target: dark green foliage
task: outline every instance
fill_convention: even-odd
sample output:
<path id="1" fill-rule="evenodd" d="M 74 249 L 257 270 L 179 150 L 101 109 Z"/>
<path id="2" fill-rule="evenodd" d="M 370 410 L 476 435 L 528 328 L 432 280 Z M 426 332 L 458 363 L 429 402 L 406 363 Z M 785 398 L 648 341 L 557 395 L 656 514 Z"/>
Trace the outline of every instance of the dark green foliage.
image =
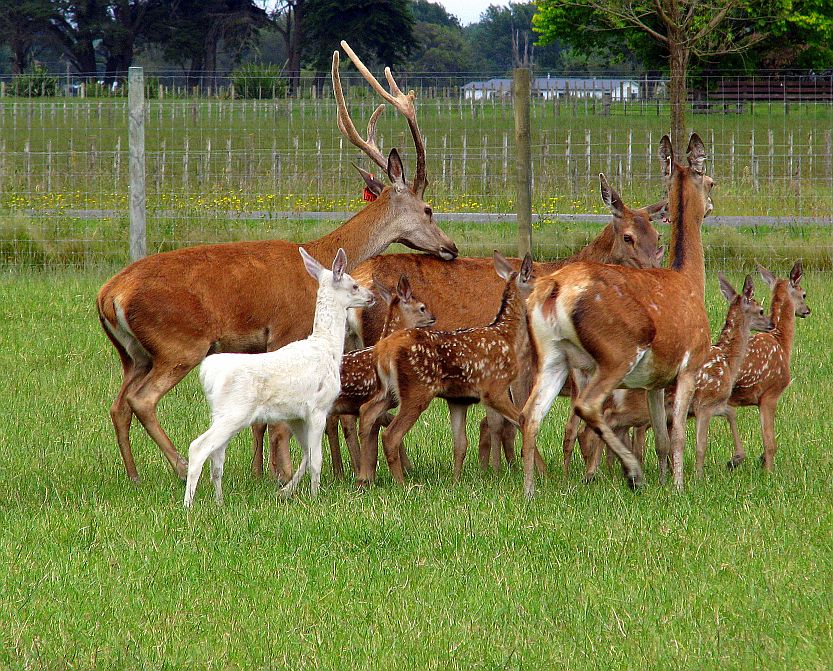
<path id="1" fill-rule="evenodd" d="M 47 97 L 56 95 L 58 87 L 57 77 L 49 74 L 43 66 L 35 63 L 29 71 L 12 79 L 10 87 L 10 91 L 14 96 L 29 97 Z"/>
<path id="2" fill-rule="evenodd" d="M 251 99 L 260 99 L 282 97 L 286 94 L 286 81 L 280 67 L 273 65 L 246 64 L 232 72 L 231 78 L 236 96 Z"/>

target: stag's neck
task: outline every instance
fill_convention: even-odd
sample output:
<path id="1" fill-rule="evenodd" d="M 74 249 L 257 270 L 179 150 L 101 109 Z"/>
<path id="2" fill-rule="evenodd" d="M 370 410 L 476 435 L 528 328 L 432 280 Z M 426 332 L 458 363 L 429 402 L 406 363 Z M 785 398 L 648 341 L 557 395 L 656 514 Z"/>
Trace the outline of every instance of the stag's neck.
<path id="1" fill-rule="evenodd" d="M 751 334 L 748 325 L 745 321 L 739 301 L 735 301 L 730 307 L 722 330 L 714 346 L 719 349 L 726 358 L 731 376 L 735 376 L 740 369 L 746 354 L 748 342 Z"/>
<path id="2" fill-rule="evenodd" d="M 394 332 L 402 328 L 400 313 L 398 309 L 398 298 L 394 298 L 393 302 L 390 305 L 386 314 L 385 319 L 380 337 L 380 339 L 388 336 Z"/>
<path id="3" fill-rule="evenodd" d="M 787 358 L 788 365 L 790 360 L 795 326 L 795 307 L 789 295 L 789 289 L 785 280 L 779 280 L 773 292 L 770 315 L 774 328 L 771 334 L 781 346 Z"/>
<path id="4" fill-rule="evenodd" d="M 325 236 L 304 245 L 311 255 L 322 263 L 330 263 L 340 248 L 345 250 L 347 257 L 347 272 L 351 272 L 361 262 L 384 251 L 394 240 L 388 238 L 384 233 L 391 219 L 389 204 L 389 194 L 386 190 L 374 201 L 367 205 L 346 222 Z"/>
<path id="5" fill-rule="evenodd" d="M 705 263 L 701 229 L 704 215 L 702 202 L 687 184 L 688 171 L 677 168 L 674 173 L 669 191 L 669 212 L 671 220 L 670 262 L 668 267 L 687 277 L 699 289 L 701 297 L 705 301 Z"/>
<path id="6" fill-rule="evenodd" d="M 332 353 L 335 359 L 340 362 L 343 353 L 346 334 L 347 309 L 336 302 L 330 289 L 320 288 L 317 294 L 313 328 L 310 338 L 323 342 Z"/>

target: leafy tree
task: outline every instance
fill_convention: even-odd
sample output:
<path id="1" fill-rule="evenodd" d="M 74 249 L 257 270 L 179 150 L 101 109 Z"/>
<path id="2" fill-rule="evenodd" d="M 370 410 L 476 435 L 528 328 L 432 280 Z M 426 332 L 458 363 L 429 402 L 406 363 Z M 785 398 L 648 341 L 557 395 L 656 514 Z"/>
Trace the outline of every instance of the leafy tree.
<path id="1" fill-rule="evenodd" d="M 422 23 L 433 24 L 461 30 L 460 20 L 455 16 L 451 14 L 440 4 L 426 0 L 414 0 L 411 4 L 411 10 L 414 20 L 417 24 Z"/>
<path id="2" fill-rule="evenodd" d="M 452 74 L 472 71 L 474 60 L 471 48 L 460 29 L 451 26 L 434 23 L 418 22 L 413 30 L 416 44 L 413 55 L 410 61 L 410 68 L 412 72 L 421 73 Z"/>
<path id="3" fill-rule="evenodd" d="M 102 39 L 101 45 L 106 57 L 105 62 L 105 81 L 112 81 L 129 68 L 133 60 L 136 41 L 141 37 L 150 35 L 152 31 L 161 30 L 168 16 L 162 0 L 109 0 L 101 31 Z"/>
<path id="4" fill-rule="evenodd" d="M 19 74 L 24 71 L 29 63 L 31 53 L 38 40 L 49 30 L 50 21 L 56 13 L 52 2 L 48 0 L 17 0 L 17 2 L 5 2 L 0 5 L 0 42 L 9 45 L 12 67 L 12 74 Z"/>
<path id="5" fill-rule="evenodd" d="M 57 41 L 64 55 L 78 72 L 90 79 L 96 79 L 97 65 L 95 43 L 101 37 L 102 27 L 107 20 L 107 3 L 103 0 L 57 0 L 53 3 L 58 11 L 52 16 L 50 23 L 50 33 Z"/>
<path id="6" fill-rule="evenodd" d="M 287 55 L 286 70 L 288 77 L 288 83 L 290 96 L 298 90 L 304 42 L 304 8 L 307 0 L 280 0 L 276 5 L 270 17 L 274 27 L 281 36 L 284 42 Z"/>

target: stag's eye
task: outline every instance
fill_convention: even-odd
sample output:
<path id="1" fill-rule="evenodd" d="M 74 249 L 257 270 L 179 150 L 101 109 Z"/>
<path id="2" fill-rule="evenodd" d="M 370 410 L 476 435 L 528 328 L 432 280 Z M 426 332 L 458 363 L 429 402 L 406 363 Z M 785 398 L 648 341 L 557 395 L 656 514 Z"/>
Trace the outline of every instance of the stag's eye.
<path id="1" fill-rule="evenodd" d="M 628 244 L 634 244 L 634 240 L 632 236 L 629 234 L 625 234 L 623 237 L 624 242 Z"/>
<path id="2" fill-rule="evenodd" d="M 425 214 L 429 217 L 432 217 L 433 213 L 433 211 L 431 207 L 430 206 L 426 206 L 424 210 Z"/>

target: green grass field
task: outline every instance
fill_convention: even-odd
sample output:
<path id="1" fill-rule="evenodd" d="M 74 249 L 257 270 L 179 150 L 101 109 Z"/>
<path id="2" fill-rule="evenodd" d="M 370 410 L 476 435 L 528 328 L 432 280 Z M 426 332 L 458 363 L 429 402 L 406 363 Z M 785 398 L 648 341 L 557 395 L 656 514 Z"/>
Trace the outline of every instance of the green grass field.
<path id="1" fill-rule="evenodd" d="M 792 385 L 782 400 L 776 431 L 780 446 L 775 474 L 765 476 L 753 461 L 761 449 L 755 411 L 740 411 L 740 429 L 752 459 L 735 473 L 725 470 L 731 439 L 723 421 L 713 426 L 704 482 L 694 482 L 691 448 L 686 457 L 687 488 L 681 495 L 657 484 L 656 459 L 649 455 L 646 488 L 633 495 L 616 472 L 582 485 L 577 468 L 567 482 L 553 474 L 530 504 L 523 499 L 520 473 L 481 474 L 471 450 L 460 485 L 452 485 L 450 439 L 445 408 L 435 404 L 406 439 L 416 468 L 405 488 L 395 488 L 382 466 L 379 485 L 364 493 L 325 474 L 321 497 L 310 501 L 306 479 L 297 498 L 281 501 L 274 483 L 249 477 L 249 435 L 234 439 L 226 466 L 225 507 L 217 508 L 205 476 L 191 514 L 181 510 L 183 487 L 170 473 L 157 448 L 138 427 L 132 433 L 142 484 L 135 487 L 125 477 L 107 412 L 120 380 L 117 359 L 94 317 L 94 295 L 106 276 L 102 271 L 5 272 L 0 280 L 0 368 L 6 371 L 0 402 L 0 669 L 275 669 L 279 668 L 594 669 L 828 669 L 833 659 L 833 501 L 829 429 L 832 412 L 830 339 L 833 281 L 829 273 L 809 272 L 804 282 L 813 315 L 797 325 Z M 181 451 L 208 425 L 208 410 L 193 374 L 161 403 L 160 418 Z M 565 403 L 551 411 L 540 441 L 546 460 L 557 465 Z M 706 296 L 714 332 L 722 322 L 725 306 L 710 272 Z M 482 413 L 470 412 L 469 440 Z"/>

